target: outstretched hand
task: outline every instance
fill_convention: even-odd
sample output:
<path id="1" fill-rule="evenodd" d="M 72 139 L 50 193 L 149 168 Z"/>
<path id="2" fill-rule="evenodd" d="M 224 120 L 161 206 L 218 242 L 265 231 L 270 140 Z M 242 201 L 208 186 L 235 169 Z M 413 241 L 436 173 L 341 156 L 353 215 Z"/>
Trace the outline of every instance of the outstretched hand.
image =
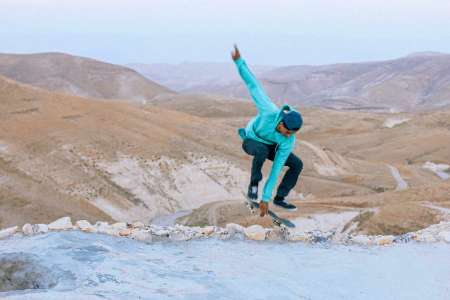
<path id="1" fill-rule="evenodd" d="M 238 50 L 236 43 L 234 46 L 234 51 L 231 52 L 231 56 L 234 61 L 235 61 L 241 57 L 240 55 L 239 48 Z"/>
<path id="2" fill-rule="evenodd" d="M 260 209 L 260 217 L 264 217 L 267 213 L 268 215 L 268 202 L 261 201 L 259 205 Z"/>

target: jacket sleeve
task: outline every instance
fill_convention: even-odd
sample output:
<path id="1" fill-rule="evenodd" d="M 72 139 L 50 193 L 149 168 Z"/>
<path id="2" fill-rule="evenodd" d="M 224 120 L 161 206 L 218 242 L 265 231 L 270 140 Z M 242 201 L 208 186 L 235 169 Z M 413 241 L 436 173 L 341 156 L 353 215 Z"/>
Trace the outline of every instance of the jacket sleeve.
<path id="1" fill-rule="evenodd" d="M 275 186 L 278 178 L 282 169 L 285 164 L 287 159 L 292 151 L 295 143 L 295 135 L 293 138 L 289 140 L 285 143 L 281 144 L 277 150 L 275 155 L 272 167 L 269 177 L 266 182 L 263 190 L 262 201 L 266 202 L 270 201 L 272 197 L 272 193 Z"/>
<path id="2" fill-rule="evenodd" d="M 245 61 L 241 57 L 235 61 L 235 63 L 241 77 L 245 83 L 249 91 L 252 98 L 253 99 L 260 114 L 264 114 L 270 112 L 278 110 L 277 106 L 274 104 L 266 94 L 261 85 L 254 76 L 249 69 Z"/>

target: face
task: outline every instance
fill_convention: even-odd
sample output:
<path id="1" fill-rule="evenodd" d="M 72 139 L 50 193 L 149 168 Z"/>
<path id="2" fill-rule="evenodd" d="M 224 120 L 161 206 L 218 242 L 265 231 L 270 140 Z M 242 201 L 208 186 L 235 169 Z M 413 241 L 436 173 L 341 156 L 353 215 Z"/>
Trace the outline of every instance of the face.
<path id="1" fill-rule="evenodd" d="M 280 122 L 277 126 L 277 131 L 284 136 L 288 137 L 291 136 L 291 135 L 296 133 L 297 131 L 288 130 L 284 125 L 283 122 Z"/>

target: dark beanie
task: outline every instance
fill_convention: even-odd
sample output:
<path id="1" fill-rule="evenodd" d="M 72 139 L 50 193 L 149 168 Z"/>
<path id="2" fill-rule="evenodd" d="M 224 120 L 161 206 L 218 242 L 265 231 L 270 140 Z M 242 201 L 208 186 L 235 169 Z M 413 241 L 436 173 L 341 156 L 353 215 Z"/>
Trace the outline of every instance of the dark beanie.
<path id="1" fill-rule="evenodd" d="M 303 121 L 300 113 L 290 110 L 292 111 L 283 111 L 282 115 L 282 119 L 283 123 L 288 130 L 296 131 L 300 129 L 302 125 Z"/>

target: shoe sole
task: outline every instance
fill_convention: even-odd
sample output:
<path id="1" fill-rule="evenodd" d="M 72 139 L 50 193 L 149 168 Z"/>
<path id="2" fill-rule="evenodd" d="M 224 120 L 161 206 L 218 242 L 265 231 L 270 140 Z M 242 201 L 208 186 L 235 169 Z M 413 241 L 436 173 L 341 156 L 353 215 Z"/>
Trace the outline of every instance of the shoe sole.
<path id="1" fill-rule="evenodd" d="M 286 208 L 277 204 L 274 203 L 274 205 L 288 211 L 297 211 L 297 208 Z"/>

